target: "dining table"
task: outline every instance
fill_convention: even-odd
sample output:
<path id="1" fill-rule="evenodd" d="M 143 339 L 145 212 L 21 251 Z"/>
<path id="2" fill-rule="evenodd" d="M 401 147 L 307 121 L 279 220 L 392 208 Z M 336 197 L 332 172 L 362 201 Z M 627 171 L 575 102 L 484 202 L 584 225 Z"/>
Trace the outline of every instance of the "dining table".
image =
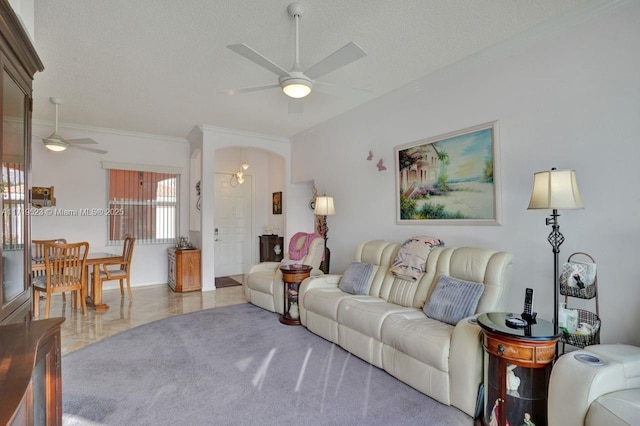
<path id="1" fill-rule="evenodd" d="M 100 279 L 100 270 L 102 265 L 111 265 L 120 264 L 124 262 L 123 254 L 118 254 L 103 252 L 89 252 L 86 261 L 87 272 L 83 276 L 84 281 L 83 286 L 85 290 L 87 306 L 92 307 L 97 311 L 106 311 L 110 307 L 102 301 L 102 282 Z M 89 276 L 94 276 L 90 284 L 89 282 Z"/>
<path id="2" fill-rule="evenodd" d="M 87 306 L 92 307 L 97 311 L 106 311 L 110 307 L 102 301 L 102 283 L 100 279 L 100 270 L 102 265 L 110 265 L 121 264 L 124 260 L 122 254 L 118 254 L 103 252 L 88 252 L 85 264 L 87 269 L 83 275 L 83 290 L 86 297 Z M 44 259 L 32 259 L 32 272 L 45 271 Z M 34 303 L 32 308 L 36 317 L 40 309 L 38 304 Z M 93 279 L 90 283 L 88 278 L 93 275 Z M 75 301 L 72 301 L 72 305 L 75 306 Z"/>

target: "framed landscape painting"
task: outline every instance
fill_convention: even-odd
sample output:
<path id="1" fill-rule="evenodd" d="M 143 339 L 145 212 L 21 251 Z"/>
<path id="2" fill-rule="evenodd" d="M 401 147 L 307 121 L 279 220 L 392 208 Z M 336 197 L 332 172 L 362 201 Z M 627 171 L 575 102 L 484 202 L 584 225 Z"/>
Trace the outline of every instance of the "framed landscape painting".
<path id="1" fill-rule="evenodd" d="M 397 206 L 396 204 L 397 224 L 491 225 L 499 225 L 501 220 L 499 165 L 498 126 L 497 122 L 491 122 L 453 132 L 395 147 Z"/>

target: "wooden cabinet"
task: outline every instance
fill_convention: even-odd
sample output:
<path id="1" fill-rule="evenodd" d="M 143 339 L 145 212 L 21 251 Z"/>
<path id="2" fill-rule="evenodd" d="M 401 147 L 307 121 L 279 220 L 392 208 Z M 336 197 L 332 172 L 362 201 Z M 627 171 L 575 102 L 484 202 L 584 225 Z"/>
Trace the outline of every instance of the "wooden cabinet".
<path id="1" fill-rule="evenodd" d="M 60 325 L 65 318 L 53 318 L 25 323 L 0 326 L 0 365 L 8 367 L 0 376 L 0 424 L 15 425 L 43 425 L 62 424 L 61 359 L 60 336 Z"/>
<path id="2" fill-rule="evenodd" d="M 29 199 L 31 152 L 30 146 L 31 136 L 32 82 L 34 74 L 44 68 L 33 47 L 28 36 L 7 0 L 0 0 L 0 66 L 1 70 L 0 111 L 2 118 L 0 137 L 0 155 L 3 179 L 0 188 L 2 192 L 0 199 L 2 214 L 0 225 L 0 234 L 2 238 L 0 249 L 0 324 L 21 322 L 29 318 L 31 294 L 30 281 L 30 255 L 28 249 L 30 245 L 30 215 L 25 214 L 29 206 Z"/>
<path id="3" fill-rule="evenodd" d="M 485 411 L 483 424 L 501 426 L 526 424 L 530 421 L 539 426 L 545 426 L 547 422 L 547 401 L 548 385 L 559 335 L 554 333 L 553 323 L 540 319 L 525 328 L 509 328 L 504 320 L 514 315 L 510 313 L 495 312 L 480 315 L 477 320 L 483 332 L 483 346 L 489 358 L 485 372 Z"/>
<path id="4" fill-rule="evenodd" d="M 272 261 L 273 262 L 279 262 L 282 260 L 284 251 L 283 244 L 283 237 L 275 235 L 259 235 L 260 249 L 260 262 Z"/>
<path id="5" fill-rule="evenodd" d="M 201 290 L 201 251 L 198 249 L 182 249 L 170 248 L 168 251 L 168 284 L 175 292 L 184 292 Z"/>
<path id="6" fill-rule="evenodd" d="M 283 292 L 283 312 L 278 320 L 285 325 L 302 325 L 299 317 L 298 294 L 300 284 L 309 277 L 312 267 L 307 265 L 299 264 L 285 265 L 280 267 L 283 277 L 283 283 L 284 287 Z"/>

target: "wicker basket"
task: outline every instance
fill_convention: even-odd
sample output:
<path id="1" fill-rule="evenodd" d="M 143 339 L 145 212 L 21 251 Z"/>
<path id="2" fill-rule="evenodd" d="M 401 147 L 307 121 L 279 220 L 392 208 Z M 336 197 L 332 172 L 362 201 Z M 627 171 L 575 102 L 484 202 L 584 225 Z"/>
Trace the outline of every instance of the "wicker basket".
<path id="1" fill-rule="evenodd" d="M 560 293 L 562 295 L 584 299 L 591 299 L 597 296 L 597 271 L 593 282 L 582 289 L 578 287 L 574 287 L 570 286 L 560 277 L 559 281 Z M 577 262 L 581 263 L 580 260 L 584 258 L 588 260 L 588 262 L 595 264 L 596 262 L 592 256 L 583 252 L 577 252 L 569 255 L 567 262 Z"/>
<path id="2" fill-rule="evenodd" d="M 597 278 L 593 284 L 589 285 L 582 289 L 578 287 L 572 287 L 563 282 L 560 282 L 560 291 L 561 295 L 566 295 L 571 297 L 575 297 L 585 299 L 590 299 L 596 296 L 597 285 L 596 287 Z"/>
<path id="3" fill-rule="evenodd" d="M 593 327 L 593 333 L 589 335 L 580 335 L 563 332 L 561 339 L 562 342 L 581 348 L 591 345 L 600 343 L 600 327 L 601 323 L 599 317 L 595 313 L 577 308 L 578 314 L 578 323 L 586 323 Z"/>

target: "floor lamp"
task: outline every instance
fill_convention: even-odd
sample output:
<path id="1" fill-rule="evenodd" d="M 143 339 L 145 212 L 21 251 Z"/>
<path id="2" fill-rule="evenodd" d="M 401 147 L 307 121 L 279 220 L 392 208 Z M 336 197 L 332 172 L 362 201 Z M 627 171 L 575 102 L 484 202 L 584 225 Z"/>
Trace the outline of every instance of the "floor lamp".
<path id="1" fill-rule="evenodd" d="M 528 209 L 541 209 L 552 210 L 551 216 L 546 219 L 546 225 L 552 225 L 552 230 L 547 239 L 551 245 L 554 255 L 554 332 L 558 334 L 559 286 L 559 258 L 560 246 L 564 241 L 564 237 L 560 231 L 558 221 L 558 210 L 567 209 L 579 209 L 583 208 L 574 170 L 557 170 L 553 167 L 550 171 L 546 171 L 534 173 L 534 183 L 531 198 Z"/>
<path id="2" fill-rule="evenodd" d="M 328 235 L 327 216 L 336 214 L 334 206 L 333 197 L 323 196 L 317 196 L 315 203 L 314 214 L 317 216 L 322 216 L 322 231 L 321 233 L 325 241 L 325 248 L 324 257 L 321 268 L 325 274 L 329 274 L 330 256 L 330 251 L 327 245 Z"/>

